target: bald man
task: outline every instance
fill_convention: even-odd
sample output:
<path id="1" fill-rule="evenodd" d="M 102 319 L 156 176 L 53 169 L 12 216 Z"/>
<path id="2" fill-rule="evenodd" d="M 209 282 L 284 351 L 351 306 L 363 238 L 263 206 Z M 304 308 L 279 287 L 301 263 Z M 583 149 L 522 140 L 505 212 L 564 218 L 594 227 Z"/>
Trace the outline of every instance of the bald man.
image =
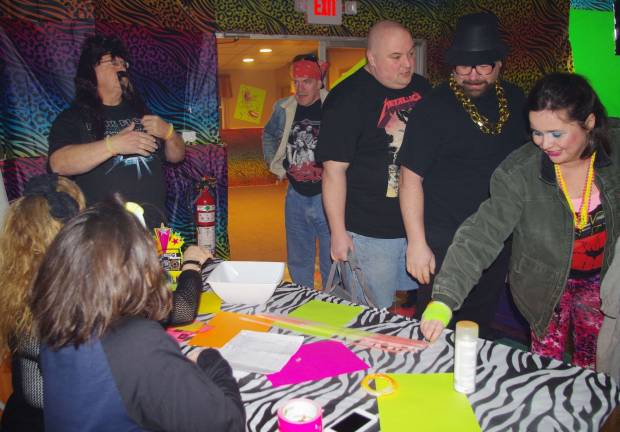
<path id="1" fill-rule="evenodd" d="M 399 170 L 396 160 L 409 114 L 432 87 L 423 77 L 414 73 L 415 65 L 415 43 L 409 31 L 400 24 L 392 21 L 381 21 L 374 25 L 369 32 L 366 54 L 367 64 L 335 87 L 325 101 L 318 145 L 318 157 L 323 163 L 323 200 L 331 232 L 331 257 L 337 261 L 352 260 L 351 264 L 361 269 L 375 305 L 381 308 L 392 306 L 395 290 L 417 290 L 417 283 L 406 271 L 406 236 L 399 206 Z M 356 300 L 363 303 L 363 298 L 358 296 Z"/>

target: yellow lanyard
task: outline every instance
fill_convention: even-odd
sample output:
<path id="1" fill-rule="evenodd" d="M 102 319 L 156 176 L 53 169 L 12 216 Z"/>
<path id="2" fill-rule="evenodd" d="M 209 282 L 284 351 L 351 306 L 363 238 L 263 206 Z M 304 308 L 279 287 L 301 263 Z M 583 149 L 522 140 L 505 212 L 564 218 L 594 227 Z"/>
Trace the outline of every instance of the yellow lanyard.
<path id="1" fill-rule="evenodd" d="M 590 198 L 594 175 L 594 163 L 596 155 L 596 151 L 591 157 L 585 186 L 584 187 L 582 198 L 581 207 L 579 211 L 579 218 L 577 218 L 577 213 L 574 208 L 565 182 L 562 176 L 559 165 L 555 164 L 554 165 L 556 177 L 559 183 L 570 209 L 574 219 L 574 224 L 577 229 L 582 230 L 586 225 L 588 221 L 589 208 L 590 204 Z"/>

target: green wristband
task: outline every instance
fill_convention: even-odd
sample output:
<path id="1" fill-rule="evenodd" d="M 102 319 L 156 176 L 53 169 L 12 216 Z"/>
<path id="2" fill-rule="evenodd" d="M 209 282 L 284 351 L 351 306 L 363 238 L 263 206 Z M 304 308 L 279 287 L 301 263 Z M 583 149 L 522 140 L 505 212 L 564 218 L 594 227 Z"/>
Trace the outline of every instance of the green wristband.
<path id="1" fill-rule="evenodd" d="M 427 307 L 423 313 L 422 318 L 424 320 L 437 320 L 441 322 L 446 327 L 447 327 L 452 317 L 452 311 L 445 303 L 437 301 L 432 301 Z"/>

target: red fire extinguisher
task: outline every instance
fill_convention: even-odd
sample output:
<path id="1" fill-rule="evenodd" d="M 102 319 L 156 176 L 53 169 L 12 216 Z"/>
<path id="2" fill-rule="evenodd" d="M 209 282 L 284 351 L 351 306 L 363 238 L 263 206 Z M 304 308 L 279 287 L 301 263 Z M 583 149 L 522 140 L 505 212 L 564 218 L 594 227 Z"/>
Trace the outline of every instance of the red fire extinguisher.
<path id="1" fill-rule="evenodd" d="M 216 242 L 215 235 L 215 226 L 216 204 L 215 200 L 210 190 L 210 186 L 213 182 L 211 178 L 205 177 L 201 180 L 199 193 L 196 203 L 197 245 L 203 247 L 209 250 L 213 254 L 215 254 L 215 246 Z"/>

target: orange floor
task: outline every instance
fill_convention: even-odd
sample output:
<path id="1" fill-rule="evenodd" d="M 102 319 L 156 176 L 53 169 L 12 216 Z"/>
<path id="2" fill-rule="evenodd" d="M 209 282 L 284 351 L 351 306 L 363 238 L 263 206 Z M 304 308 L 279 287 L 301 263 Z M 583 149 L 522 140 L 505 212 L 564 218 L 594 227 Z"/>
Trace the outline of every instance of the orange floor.
<path id="1" fill-rule="evenodd" d="M 284 205 L 287 183 L 282 181 L 278 184 L 271 185 L 230 187 L 228 193 L 229 210 L 228 217 L 228 232 L 230 244 L 231 260 L 242 261 L 273 261 L 286 262 L 286 246 L 284 216 Z M 287 270 L 285 274 L 285 280 L 290 280 Z"/>
<path id="2" fill-rule="evenodd" d="M 228 219 L 228 230 L 232 260 L 286 261 L 286 246 L 284 226 L 284 202 L 286 190 L 286 182 L 280 182 L 280 184 L 263 186 L 242 186 L 229 188 L 228 195 L 229 206 Z"/>
<path id="3" fill-rule="evenodd" d="M 228 195 L 229 204 L 228 227 L 231 255 L 231 260 L 243 260 L 276 261 L 286 262 L 286 245 L 284 219 L 284 202 L 286 193 L 287 181 L 278 184 L 255 186 L 242 186 L 229 188 Z M 315 274 L 315 287 L 321 287 L 320 275 L 317 259 L 317 268 Z M 397 303 L 402 303 L 404 293 L 397 293 Z M 290 277 L 286 271 L 284 279 L 290 281 Z"/>

